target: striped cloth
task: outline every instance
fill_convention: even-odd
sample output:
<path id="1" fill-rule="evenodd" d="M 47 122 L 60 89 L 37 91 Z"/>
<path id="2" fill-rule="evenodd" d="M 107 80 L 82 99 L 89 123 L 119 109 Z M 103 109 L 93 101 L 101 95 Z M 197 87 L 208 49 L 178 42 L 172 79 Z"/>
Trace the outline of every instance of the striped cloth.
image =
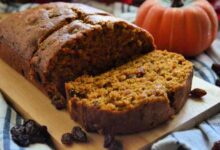
<path id="1" fill-rule="evenodd" d="M 3 150 L 8 150 L 12 148 L 10 147 L 16 147 L 16 146 L 10 139 L 10 128 L 15 125 L 20 124 L 23 122 L 22 118 L 18 115 L 17 115 L 15 111 L 8 106 L 5 102 L 1 94 L 0 96 L 0 107 L 1 105 L 0 114 L 0 149 Z M 11 145 L 13 146 L 10 146 Z"/>
<path id="2" fill-rule="evenodd" d="M 210 83 L 215 84 L 216 79 L 218 78 L 216 74 L 215 73 L 211 68 L 212 64 L 215 63 L 220 63 L 220 40 L 218 39 L 217 39 L 212 43 L 212 47 L 210 48 L 205 52 L 201 54 L 195 58 L 190 60 L 194 65 L 194 75 L 201 78 Z"/>
<path id="3" fill-rule="evenodd" d="M 215 142 L 220 140 L 220 114 L 217 114 L 217 115 L 205 121 L 200 124 L 196 128 L 189 130 L 177 132 L 175 132 L 169 135 L 163 139 L 153 144 L 152 149 L 153 150 L 201 150 L 211 150 Z"/>
<path id="4" fill-rule="evenodd" d="M 5 101 L 1 93 L 0 94 L 0 150 L 51 150 L 51 148 L 44 144 L 34 144 L 27 148 L 23 148 L 18 146 L 12 141 L 10 133 L 10 129 L 14 126 L 17 125 L 22 124 L 24 120 L 22 119 L 20 115 L 13 110 Z"/>
<path id="5" fill-rule="evenodd" d="M 220 140 L 220 114 L 219 114 L 205 121 L 199 125 L 195 128 L 187 131 L 175 132 L 169 135 L 163 139 L 153 144 L 152 150 L 180 150 L 184 149 L 195 150 L 210 150 L 212 146 L 215 141 Z M 11 127 L 17 124 L 22 124 L 23 120 L 11 107 L 7 105 L 0 94 L 0 150 L 23 150 L 24 148 L 19 147 L 11 140 L 10 131 Z M 218 78 L 216 74 L 212 71 L 211 66 L 214 63 L 220 63 L 220 40 L 216 39 L 213 43 L 211 48 L 206 51 L 195 58 L 189 60 L 194 63 L 194 75 L 203 79 L 210 83 L 214 84 L 216 79 Z M 113 14 L 118 17 L 123 18 L 131 22 L 133 21 L 136 16 L 137 8 L 133 6 L 128 5 L 119 3 L 114 3 L 110 5 L 105 5 L 94 1 L 88 0 L 76 0 L 77 2 L 81 2 L 98 8 L 103 9 Z M 8 6 L 0 3 L 0 12 L 14 12 L 26 9 L 32 7 L 36 6 L 38 4 L 24 4 L 26 5 L 15 4 Z M 36 144 L 24 149 L 38 149 L 36 150 L 44 149 L 42 150 L 51 149 L 46 145 L 40 144 Z"/>

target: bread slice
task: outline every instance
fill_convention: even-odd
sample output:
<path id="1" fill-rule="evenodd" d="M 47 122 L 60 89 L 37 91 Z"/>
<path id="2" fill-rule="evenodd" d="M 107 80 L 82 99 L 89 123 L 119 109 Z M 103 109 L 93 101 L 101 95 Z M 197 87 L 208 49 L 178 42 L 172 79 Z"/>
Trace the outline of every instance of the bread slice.
<path id="1" fill-rule="evenodd" d="M 186 101 L 191 88 L 192 76 L 193 68 L 191 63 L 183 58 L 185 57 L 178 54 L 159 50 L 155 50 L 124 65 L 97 76 L 89 76 L 85 75 L 78 78 L 74 81 L 65 84 L 66 92 L 68 99 L 68 109 L 73 119 L 81 124 L 89 131 L 101 131 L 105 133 L 117 134 L 132 133 L 141 131 L 152 128 L 159 124 L 168 120 L 176 113 L 180 110 Z"/>
<path id="2" fill-rule="evenodd" d="M 67 81 L 72 80 L 85 73 L 92 74 L 100 73 L 120 64 L 122 64 L 128 61 L 132 58 L 155 49 L 152 36 L 146 31 L 136 26 L 121 19 L 117 18 L 106 12 L 82 4 L 74 3 L 65 3 L 59 2 L 40 5 L 34 8 L 21 12 L 12 14 L 0 22 L 0 57 L 6 62 L 38 87 L 51 98 L 56 107 L 60 109 L 65 107 L 65 96 L 64 83 Z"/>

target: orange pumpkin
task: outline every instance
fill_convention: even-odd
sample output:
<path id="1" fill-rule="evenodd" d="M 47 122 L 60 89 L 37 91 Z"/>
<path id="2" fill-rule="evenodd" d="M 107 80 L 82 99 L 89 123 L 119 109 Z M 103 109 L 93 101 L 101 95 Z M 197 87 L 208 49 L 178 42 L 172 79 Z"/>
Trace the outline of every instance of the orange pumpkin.
<path id="1" fill-rule="evenodd" d="M 154 37 L 156 45 L 160 49 L 166 49 L 175 52 L 180 53 L 186 56 L 193 56 L 197 55 L 209 47 L 215 38 L 217 33 L 218 27 L 218 23 L 217 16 L 214 10 L 207 0 L 147 0 L 140 6 L 135 23 L 139 26 L 149 31 Z"/>

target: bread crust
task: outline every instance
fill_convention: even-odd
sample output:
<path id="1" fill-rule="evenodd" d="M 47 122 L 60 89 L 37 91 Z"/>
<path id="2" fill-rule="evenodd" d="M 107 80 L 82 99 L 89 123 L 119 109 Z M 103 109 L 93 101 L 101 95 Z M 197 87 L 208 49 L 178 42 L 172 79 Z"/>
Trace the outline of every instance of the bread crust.
<path id="1" fill-rule="evenodd" d="M 41 5 L 35 8 L 18 13 L 13 14 L 4 19 L 0 23 L 0 58 L 1 58 L 31 82 L 52 99 L 54 104 L 61 102 L 64 108 L 65 106 L 65 99 L 64 82 L 67 80 L 71 80 L 83 73 L 84 68 L 78 69 L 77 71 L 76 67 L 68 68 L 71 63 L 72 62 L 64 64 L 61 68 L 67 68 L 65 71 L 62 71 L 60 76 L 56 74 L 52 76 L 51 74 L 54 70 L 58 70 L 56 59 L 65 54 L 66 45 L 69 45 L 70 50 L 66 52 L 76 53 L 71 49 L 74 44 L 77 45 L 77 40 L 81 39 L 82 35 L 92 33 L 101 30 L 106 23 L 119 24 L 123 24 L 124 28 L 129 27 L 130 32 L 133 32 L 133 29 L 137 30 L 144 34 L 144 42 L 149 41 L 149 46 L 148 51 L 153 50 L 155 46 L 152 37 L 149 33 L 138 27 L 120 19 L 114 17 L 110 14 L 101 10 L 80 4 L 76 4 L 57 2 L 59 3 L 52 3 Z M 74 77 L 69 75 L 64 77 L 61 74 L 67 70 L 73 70 L 72 73 L 76 72 Z M 83 32 L 75 34 L 75 29 L 79 29 L 81 28 Z M 121 56 L 126 56 L 126 54 L 114 52 Z M 100 48 L 100 51 L 105 51 L 105 48 Z M 106 65 L 106 69 L 113 67 Z M 134 48 L 133 53 L 138 55 Z M 77 24 L 76 22 L 81 22 L 81 25 Z M 71 31 L 64 28 L 71 28 Z M 67 54 L 73 59 L 71 54 Z M 131 53 L 129 57 L 126 58 L 128 62 Z M 59 103 L 57 108 L 61 106 Z M 93 58 L 93 56 L 88 56 L 88 57 Z M 105 66 L 104 64 L 99 66 Z"/>
<path id="2" fill-rule="evenodd" d="M 192 81 L 193 75 L 193 70 L 188 76 L 187 80 L 183 83 L 183 85 L 176 89 L 176 91 L 174 92 L 173 99 L 173 103 L 172 108 L 176 114 L 177 113 L 178 113 L 184 105 L 186 102 L 189 96 L 189 94 L 191 90 Z"/>
<path id="3" fill-rule="evenodd" d="M 23 68 L 25 68 L 29 67 L 29 64 L 26 64 L 21 58 L 21 56 L 20 56 L 15 53 L 15 49 L 13 49 L 5 43 L 0 42 L 0 58 L 14 69 L 20 74 L 28 80 L 33 84 L 45 94 L 47 95 L 47 92 L 43 86 L 37 82 L 33 75 L 29 71 L 29 75 L 25 75 Z"/>
<path id="4" fill-rule="evenodd" d="M 147 130 L 152 128 L 170 119 L 173 113 L 172 109 L 169 107 L 168 103 L 165 103 L 165 101 L 159 101 L 156 103 L 148 103 L 131 110 L 122 112 L 113 112 L 100 110 L 94 107 L 88 107 L 84 105 L 79 105 L 72 101 L 73 102 L 69 105 L 71 110 L 69 110 L 72 118 L 76 121 L 80 123 L 88 132 L 99 132 L 103 134 L 125 134 L 138 132 Z"/>
<path id="5" fill-rule="evenodd" d="M 172 86 L 171 89 L 165 92 L 164 97 L 161 97 L 156 100 L 149 101 L 136 107 L 131 109 L 127 109 L 126 111 L 117 111 L 111 110 L 113 111 L 97 108 L 93 105 L 88 105 L 83 102 L 82 103 L 83 99 L 78 99 L 70 94 L 73 87 L 70 82 L 65 84 L 68 101 L 68 108 L 71 115 L 72 119 L 78 122 L 88 131 L 100 132 L 104 134 L 121 134 L 134 133 L 147 130 L 157 126 L 160 124 L 170 120 L 173 116 L 179 112 L 186 102 L 188 98 L 191 89 L 193 74 L 193 69 L 192 71 L 187 72 L 185 80 L 179 84 L 175 85 L 177 86 Z"/>
<path id="6" fill-rule="evenodd" d="M 2 51 L 0 57 L 3 59 L 7 60 L 8 63 L 11 64 L 20 70 L 23 70 L 24 75 L 28 78 L 30 67 L 30 61 L 34 54 L 38 49 L 38 44 L 46 38 L 51 33 L 55 31 L 62 26 L 67 23 L 67 20 L 71 18 L 76 18 L 76 14 L 73 13 L 71 9 L 65 9 L 65 11 L 62 11 L 66 4 L 62 3 L 58 4 L 54 3 L 55 4 L 47 4 L 28 10 L 18 13 L 11 14 L 0 22 L 0 41 L 2 45 L 5 45 L 5 47 L 9 47 L 11 50 L 7 51 L 0 49 Z M 63 15 L 56 17 L 52 16 L 55 14 L 62 14 Z M 14 57 L 15 57 L 16 62 L 9 60 Z M 8 58 L 3 58 L 3 56 L 6 57 Z M 17 64 L 15 63 L 20 62 Z"/>

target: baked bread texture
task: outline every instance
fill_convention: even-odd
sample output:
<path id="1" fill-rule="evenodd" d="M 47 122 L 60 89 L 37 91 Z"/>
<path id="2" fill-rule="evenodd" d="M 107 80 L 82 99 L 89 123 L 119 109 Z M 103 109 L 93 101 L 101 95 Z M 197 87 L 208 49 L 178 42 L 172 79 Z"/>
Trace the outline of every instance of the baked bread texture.
<path id="1" fill-rule="evenodd" d="M 89 131 L 100 131 L 106 134 L 121 134 L 138 132 L 152 128 L 168 120 L 176 113 L 180 110 L 186 101 L 191 88 L 192 76 L 192 72 L 193 68 L 191 63 L 183 58 L 185 57 L 178 54 L 170 52 L 158 50 L 155 50 L 121 66 L 98 76 L 94 76 L 84 75 L 71 82 L 66 83 L 65 86 L 68 99 L 68 108 L 72 118 L 83 126 Z"/>
<path id="2" fill-rule="evenodd" d="M 59 109 L 64 108 L 65 106 L 65 96 L 64 83 L 74 79 L 85 73 L 88 74 L 93 75 L 101 73 L 111 68 L 124 63 L 131 59 L 155 49 L 154 43 L 151 35 L 146 31 L 138 27 L 123 20 L 116 18 L 108 13 L 82 4 L 72 3 L 52 3 L 41 5 L 35 8 L 18 13 L 12 14 L 0 22 L 0 57 L 25 77 L 33 83 L 52 99 L 53 104 Z"/>

